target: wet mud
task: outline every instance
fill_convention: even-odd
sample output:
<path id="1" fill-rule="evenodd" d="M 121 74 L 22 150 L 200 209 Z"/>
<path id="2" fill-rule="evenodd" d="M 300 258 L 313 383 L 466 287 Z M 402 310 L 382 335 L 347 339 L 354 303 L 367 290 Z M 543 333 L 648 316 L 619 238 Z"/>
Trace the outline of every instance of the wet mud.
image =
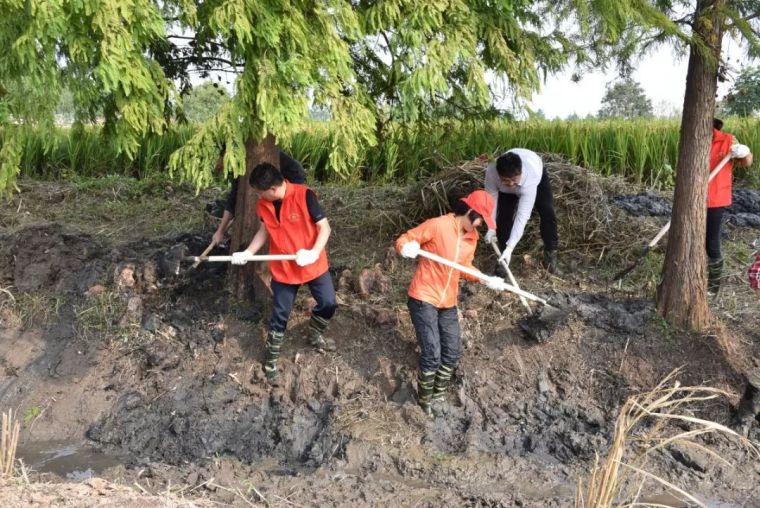
<path id="1" fill-rule="evenodd" d="M 485 288 L 470 286 L 464 294 L 462 324 L 467 347 L 446 400 L 436 406 L 434 419 L 423 414 L 414 401 L 417 348 L 401 295 L 392 295 L 394 280 L 409 280 L 396 260 L 389 258 L 353 279 L 338 283 L 341 306 L 330 329 L 340 352 L 326 355 L 310 350 L 303 335 L 311 304 L 305 292 L 299 296 L 282 356 L 283 387 L 270 389 L 261 372 L 264 325 L 235 319 L 224 283 L 225 265 L 182 266 L 178 274 L 162 268 L 166 253 L 181 242 L 193 253 L 205 249 L 207 236 L 193 235 L 113 246 L 49 226 L 26 228 L 1 239 L 0 281 L 20 292 L 53 291 L 63 300 L 46 322 L 23 325 L 2 321 L 3 355 L 0 402 L 4 406 L 41 408 L 24 429 L 25 446 L 56 439 L 86 443 L 120 464 L 102 474 L 139 483 L 152 492 L 185 482 L 195 495 L 231 505 L 247 505 L 237 493 L 203 484 L 212 479 L 240 489 L 252 481 L 259 494 L 247 489 L 247 502 L 277 501 L 275 495 L 301 505 L 396 503 L 434 506 L 444 504 L 480 506 L 569 506 L 576 481 L 609 445 L 619 407 L 631 393 L 650 387 L 679 364 L 688 364 L 683 383 L 702 383 L 708 371 L 710 384 L 737 392 L 743 382 L 742 371 L 712 337 L 664 331 L 649 299 L 575 288 L 537 290 L 564 314 L 547 328 L 541 344 L 526 339 L 519 326 L 519 303 L 495 298 Z M 754 499 L 754 479 L 722 468 L 687 450 L 662 455 L 657 465 L 659 474 L 717 500 Z M 106 334 L 83 333 L 83 321 L 100 287 L 114 298 Z M 728 424 L 734 407 L 729 399 L 709 406 L 702 415 Z M 757 475 L 760 469 L 739 450 L 718 441 L 721 452 Z M 733 352 L 748 346 L 732 341 Z M 523 285 L 537 284 L 540 274 Z"/>
<path id="2" fill-rule="evenodd" d="M 732 205 L 726 208 L 725 213 L 726 221 L 737 226 L 745 227 L 760 228 L 760 191 L 752 189 L 734 188 L 732 194 Z M 647 191 L 635 194 L 619 195 L 612 197 L 612 203 L 621 208 L 631 215 L 639 217 L 648 216 L 670 216 L 672 205 L 670 200 L 651 191 Z"/>

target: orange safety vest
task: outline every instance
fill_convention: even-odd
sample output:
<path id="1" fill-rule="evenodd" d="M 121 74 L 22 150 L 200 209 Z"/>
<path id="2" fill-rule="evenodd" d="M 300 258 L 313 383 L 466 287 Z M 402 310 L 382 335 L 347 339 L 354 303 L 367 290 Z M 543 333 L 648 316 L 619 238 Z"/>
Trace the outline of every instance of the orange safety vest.
<path id="1" fill-rule="evenodd" d="M 460 264 L 471 268 L 479 236 L 476 230 L 466 233 L 462 231 L 454 215 L 450 214 L 430 219 L 400 236 L 396 242 L 396 249 L 400 252 L 402 246 L 410 241 L 417 241 L 423 249 Z M 458 284 L 460 276 L 468 280 L 479 280 L 474 277 L 426 258 L 420 257 L 415 273 L 408 290 L 408 296 L 440 308 L 448 308 L 456 306 L 458 294 Z"/>
<path id="2" fill-rule="evenodd" d="M 708 185 L 707 202 L 707 207 L 712 208 L 729 206 L 732 202 L 732 162 L 730 159 L 723 168 Z M 713 128 L 713 135 L 710 156 L 710 171 L 730 152 L 734 139 L 732 135 Z"/>
<path id="3" fill-rule="evenodd" d="M 286 191 L 280 208 L 280 221 L 276 217 L 274 205 L 270 200 L 258 199 L 256 206 L 256 212 L 264 224 L 269 235 L 269 254 L 294 254 L 301 249 L 312 249 L 319 232 L 317 225 L 313 223 L 309 214 L 306 199 L 307 186 L 292 183 L 286 180 Z M 323 248 L 316 263 L 303 267 L 299 266 L 293 261 L 271 261 L 269 265 L 273 280 L 286 284 L 302 284 L 315 279 L 325 273 L 329 268 L 326 252 Z"/>

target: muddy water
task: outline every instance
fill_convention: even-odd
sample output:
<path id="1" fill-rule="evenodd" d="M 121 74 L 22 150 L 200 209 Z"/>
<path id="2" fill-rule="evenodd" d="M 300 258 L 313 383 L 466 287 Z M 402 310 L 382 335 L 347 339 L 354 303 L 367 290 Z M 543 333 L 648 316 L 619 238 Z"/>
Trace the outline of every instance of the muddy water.
<path id="1" fill-rule="evenodd" d="M 17 458 L 22 460 L 26 467 L 41 473 L 52 473 L 72 481 L 83 481 L 99 474 L 109 468 L 123 463 L 118 457 L 105 454 L 83 443 L 68 441 L 46 441 L 42 442 L 34 442 L 20 445 L 17 451 Z"/>

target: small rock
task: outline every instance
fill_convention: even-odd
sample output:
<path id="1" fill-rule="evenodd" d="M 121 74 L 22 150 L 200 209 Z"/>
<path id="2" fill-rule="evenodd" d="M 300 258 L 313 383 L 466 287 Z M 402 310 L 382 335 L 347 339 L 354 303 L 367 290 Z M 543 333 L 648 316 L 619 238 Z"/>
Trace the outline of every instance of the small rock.
<path id="1" fill-rule="evenodd" d="M 128 288 L 130 289 L 135 288 L 137 283 L 135 277 L 135 265 L 131 263 L 127 263 L 116 267 L 114 276 L 116 288 L 121 289 Z"/>
<path id="2" fill-rule="evenodd" d="M 100 285 L 96 285 L 89 288 L 86 293 L 86 296 L 91 297 L 99 295 L 105 293 L 106 289 L 104 286 Z"/>
<path id="3" fill-rule="evenodd" d="M 463 317 L 465 318 L 472 319 L 476 319 L 478 316 L 478 311 L 475 309 L 468 309 L 463 312 Z"/>
<path id="4" fill-rule="evenodd" d="M 199 476 L 197 472 L 191 472 L 187 477 L 185 482 L 189 485 L 194 486 L 198 483 Z"/>
<path id="5" fill-rule="evenodd" d="M 142 328 L 148 331 L 153 332 L 157 331 L 158 325 L 158 318 L 154 313 L 149 313 L 144 316 L 141 324 Z"/>

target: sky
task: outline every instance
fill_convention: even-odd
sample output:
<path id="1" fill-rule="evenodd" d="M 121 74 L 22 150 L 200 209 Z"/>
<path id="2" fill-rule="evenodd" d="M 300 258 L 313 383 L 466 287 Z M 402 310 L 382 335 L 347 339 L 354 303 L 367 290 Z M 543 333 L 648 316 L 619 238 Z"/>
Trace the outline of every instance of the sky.
<path id="1" fill-rule="evenodd" d="M 589 114 L 595 115 L 600 108 L 606 85 L 619 77 L 613 68 L 607 72 L 596 72 L 586 75 L 577 83 L 571 82 L 572 68 L 560 74 L 548 77 L 540 92 L 535 94 L 529 105 L 534 111 L 541 109 L 548 119 L 565 118 L 573 114 L 583 117 Z M 646 96 L 651 99 L 655 115 L 664 116 L 681 111 L 684 95 L 688 56 L 680 58 L 668 47 L 661 47 L 657 51 L 642 59 L 635 66 L 635 70 L 632 76 L 642 87 Z M 727 81 L 719 84 L 718 94 L 721 99 L 730 88 L 743 62 L 745 52 L 732 41 L 725 41 L 724 52 L 733 68 Z"/>

